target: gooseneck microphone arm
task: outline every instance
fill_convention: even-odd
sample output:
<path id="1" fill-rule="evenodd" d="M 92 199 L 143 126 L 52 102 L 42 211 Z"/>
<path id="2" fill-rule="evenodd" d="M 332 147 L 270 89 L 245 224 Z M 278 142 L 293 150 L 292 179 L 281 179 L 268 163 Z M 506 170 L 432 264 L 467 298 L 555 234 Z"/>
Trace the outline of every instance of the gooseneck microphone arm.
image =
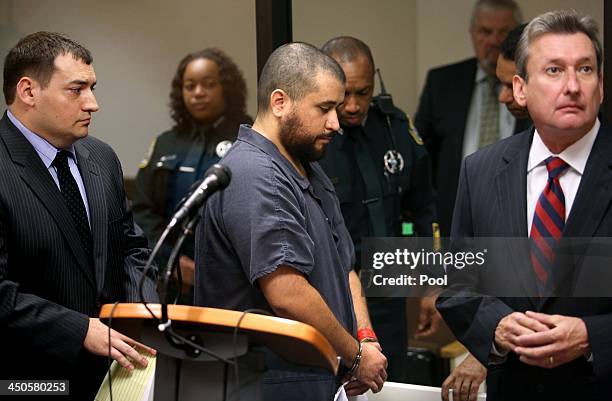
<path id="1" fill-rule="evenodd" d="M 215 164 L 207 170 L 202 181 L 196 189 L 191 193 L 173 216 L 155 245 L 144 270 L 146 271 L 151 268 L 154 259 L 169 234 L 177 225 L 182 224 L 189 218 L 187 222 L 183 227 L 183 231 L 174 246 L 165 269 L 160 274 L 158 281 L 158 291 L 161 304 L 162 318 L 158 326 L 159 331 L 164 331 L 172 324 L 168 318 L 168 288 L 174 267 L 174 262 L 177 257 L 182 244 L 188 234 L 194 230 L 199 221 L 198 210 L 212 193 L 227 187 L 231 179 L 231 171 L 226 167 L 220 164 Z M 140 289 L 142 301 L 144 302 L 141 283 Z"/>
<path id="2" fill-rule="evenodd" d="M 177 257 L 184 241 L 189 234 L 193 233 L 200 219 L 200 215 L 197 214 L 183 226 L 180 235 L 172 249 L 162 276 L 160 279 L 159 293 L 162 304 L 162 321 L 158 327 L 160 331 L 164 331 L 171 323 L 168 317 L 167 307 L 168 303 L 167 299 L 168 295 L 167 292 L 174 268 Z"/>

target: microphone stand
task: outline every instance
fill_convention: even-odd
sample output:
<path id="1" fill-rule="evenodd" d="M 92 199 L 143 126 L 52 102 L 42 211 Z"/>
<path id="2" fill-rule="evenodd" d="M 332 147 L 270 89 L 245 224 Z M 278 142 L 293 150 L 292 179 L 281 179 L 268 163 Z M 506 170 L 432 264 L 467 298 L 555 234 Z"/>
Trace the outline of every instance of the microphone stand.
<path id="1" fill-rule="evenodd" d="M 187 235 L 192 232 L 197 225 L 200 218 L 197 212 L 194 217 L 191 217 L 193 209 L 201 207 L 205 202 L 207 197 L 214 191 L 225 188 L 228 185 L 231 178 L 231 170 L 220 164 L 215 164 L 206 171 L 203 179 L 199 184 L 194 192 L 186 196 L 181 204 L 177 206 L 178 210 L 174 215 L 158 240 L 153 249 L 145 266 L 139 287 L 139 293 L 141 301 L 153 318 L 157 320 L 158 324 L 158 330 L 163 332 L 170 328 L 171 322 L 168 318 L 168 287 L 178 253 Z M 146 303 L 144 296 L 143 288 L 146 275 L 153 265 L 153 260 L 158 253 L 169 234 L 179 223 L 183 223 L 183 232 L 180 235 L 172 250 L 166 266 L 158 281 L 158 292 L 161 304 L 161 320 L 152 312 Z M 182 282 L 182 277 L 179 269 L 178 277 Z M 190 218 L 187 224 L 184 224 L 185 218 Z"/>
<path id="2" fill-rule="evenodd" d="M 146 278 L 148 273 L 153 267 L 153 263 L 155 258 L 162 246 L 170 232 L 173 228 L 167 226 L 160 236 L 153 249 L 145 265 L 141 279 L 139 285 L 139 291 L 140 301 L 155 320 L 160 321 L 159 319 L 148 306 L 143 292 L 144 284 Z"/>
<path id="3" fill-rule="evenodd" d="M 171 324 L 168 318 L 167 309 L 167 290 L 170 278 L 172 274 L 173 265 L 179 250 L 186 237 L 197 225 L 200 218 L 198 214 L 183 226 L 183 231 L 177 241 L 171 252 L 166 268 L 158 280 L 158 291 L 162 309 L 162 316 L 160 320 L 147 305 L 143 292 L 144 282 L 148 272 L 153 268 L 153 263 L 163 244 L 176 225 L 176 221 L 172 222 L 166 226 L 152 250 L 143 270 L 143 274 L 139 284 L 139 289 L 140 301 L 145 307 L 154 319 L 158 321 L 158 327 L 159 331 L 165 331 Z M 183 277 L 179 277 L 181 281 Z"/>
<path id="4" fill-rule="evenodd" d="M 159 331 L 164 331 L 171 325 L 171 321 L 168 317 L 168 311 L 167 292 L 170 280 L 175 266 L 175 262 L 178 256 L 181 247 L 187 236 L 192 233 L 199 222 L 200 218 L 199 212 L 194 217 L 185 224 L 183 225 L 181 234 L 173 247 L 163 273 L 159 287 L 161 305 L 162 315 L 162 320 L 158 327 Z M 178 272 L 179 276 L 181 275 L 179 267 Z M 179 281 L 182 281 L 182 277 L 179 277 Z"/>

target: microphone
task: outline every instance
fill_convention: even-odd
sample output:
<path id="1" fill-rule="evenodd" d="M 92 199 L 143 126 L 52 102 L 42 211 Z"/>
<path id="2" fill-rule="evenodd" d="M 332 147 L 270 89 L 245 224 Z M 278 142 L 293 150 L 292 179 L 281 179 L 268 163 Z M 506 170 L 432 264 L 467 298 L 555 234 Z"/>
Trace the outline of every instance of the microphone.
<path id="1" fill-rule="evenodd" d="M 166 228 L 171 229 L 175 226 L 180 223 L 188 217 L 193 215 L 210 195 L 218 190 L 225 188 L 229 183 L 231 179 L 231 171 L 226 166 L 219 164 L 214 164 L 205 172 L 204 177 L 199 185 L 180 207 L 173 216 Z"/>

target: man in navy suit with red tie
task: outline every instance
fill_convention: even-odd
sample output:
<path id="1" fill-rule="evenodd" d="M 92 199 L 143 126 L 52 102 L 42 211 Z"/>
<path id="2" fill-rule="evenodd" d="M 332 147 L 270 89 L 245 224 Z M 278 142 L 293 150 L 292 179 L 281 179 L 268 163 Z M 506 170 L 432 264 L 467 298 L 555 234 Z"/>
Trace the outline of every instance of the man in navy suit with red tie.
<path id="1" fill-rule="evenodd" d="M 529 23 L 518 44 L 516 60 L 518 74 L 513 77 L 514 97 L 520 106 L 527 107 L 535 128 L 501 141 L 466 158 L 463 164 L 452 226 L 452 239 L 456 244 L 469 237 L 529 237 L 529 243 L 523 255 L 511 254 L 502 269 L 495 266 L 481 270 L 477 275 L 456 271 L 450 286 L 438 299 L 437 307 L 457 337 L 487 369 L 487 400 L 552 400 L 569 399 L 596 400 L 609 398 L 612 383 L 612 298 L 593 294 L 594 285 L 603 278 L 586 265 L 590 257 L 586 252 L 567 259 L 560 244 L 569 239 L 612 236 L 612 190 L 612 132 L 600 124 L 597 116 L 603 96 L 602 53 L 595 22 L 589 17 L 581 17 L 572 11 L 555 11 L 543 14 Z M 560 285 L 555 293 L 550 293 L 552 284 Z"/>

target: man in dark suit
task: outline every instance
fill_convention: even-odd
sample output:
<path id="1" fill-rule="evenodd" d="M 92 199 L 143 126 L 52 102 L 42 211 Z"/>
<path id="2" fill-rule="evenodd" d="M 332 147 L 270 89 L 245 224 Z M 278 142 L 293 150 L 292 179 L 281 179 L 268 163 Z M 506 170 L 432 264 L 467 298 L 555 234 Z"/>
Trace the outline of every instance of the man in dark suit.
<path id="1" fill-rule="evenodd" d="M 102 380 L 108 355 L 129 370 L 146 365 L 146 360 L 132 347 L 139 346 L 152 354 L 154 351 L 109 328 L 96 318 L 101 304 L 121 300 L 139 301 L 138 287 L 149 252 L 141 231 L 134 223 L 126 202 L 119 159 L 109 146 L 87 134 L 91 116 L 99 109 L 93 91 L 96 81 L 90 52 L 78 43 L 60 34 L 38 32 L 23 38 L 7 55 L 4 66 L 4 94 L 8 109 L 0 121 L 0 278 L 0 341 L 3 358 L 0 371 L 1 379 L 69 379 L 70 400 L 92 400 Z M 156 298 L 153 279 L 146 277 L 143 290 L 149 301 Z"/>
<path id="2" fill-rule="evenodd" d="M 611 194 L 609 188 L 612 181 L 612 132 L 600 124 L 597 115 L 603 96 L 602 53 L 595 22 L 589 17 L 578 17 L 575 12 L 556 11 L 544 14 L 534 19 L 526 28 L 517 47 L 516 60 L 518 75 L 514 76 L 514 97 L 520 106 L 527 107 L 535 128 L 501 141 L 466 158 L 463 164 L 452 228 L 452 239 L 456 243 L 471 237 L 529 237 L 529 246 L 517 246 L 518 252 L 491 254 L 491 259 L 505 261 L 499 265 L 493 262 L 473 275 L 465 270 L 453 272 L 450 287 L 439 297 L 437 305 L 444 318 L 457 337 L 487 369 L 487 400 L 548 400 L 571 399 L 592 400 L 607 399 L 612 388 L 612 299 L 593 294 L 594 285 L 606 278 L 594 273 L 594 265 L 587 265 L 590 255 L 581 248 L 568 258 L 564 244 L 577 238 L 612 236 Z"/>
<path id="3" fill-rule="evenodd" d="M 518 119 L 522 119 L 525 121 L 531 121 L 528 112 L 527 108 L 519 105 L 514 98 L 512 81 L 513 77 L 516 73 L 515 54 L 517 45 L 526 24 L 521 24 L 510 31 L 500 46 L 500 54 L 498 58 L 496 70 L 496 75 L 500 82 L 501 86 L 498 98 L 499 102 L 505 104 L 509 112 Z M 442 384 L 442 400 L 448 401 L 449 397 L 449 389 L 453 389 L 454 394 L 458 394 L 463 387 L 464 392 L 469 390 L 474 396 L 469 401 L 476 400 L 476 395 L 479 387 L 486 377 L 486 368 L 475 359 L 472 355 L 469 355 L 461 364 L 456 367 Z M 464 395 L 459 397 L 461 401 L 468 401 Z"/>
<path id="4" fill-rule="evenodd" d="M 497 103 L 498 84 L 495 76 L 496 64 L 500 50 L 500 45 L 508 32 L 521 22 L 522 17 L 518 5 L 512 0 L 479 0 L 474 6 L 470 27 L 470 34 L 476 57 L 453 64 L 433 69 L 428 73 L 414 122 L 432 159 L 434 185 L 438 191 L 437 208 L 441 234 L 447 237 L 449 233 L 461 162 L 464 157 L 482 147 L 527 128 L 528 124 L 516 120 L 504 106 Z"/>

